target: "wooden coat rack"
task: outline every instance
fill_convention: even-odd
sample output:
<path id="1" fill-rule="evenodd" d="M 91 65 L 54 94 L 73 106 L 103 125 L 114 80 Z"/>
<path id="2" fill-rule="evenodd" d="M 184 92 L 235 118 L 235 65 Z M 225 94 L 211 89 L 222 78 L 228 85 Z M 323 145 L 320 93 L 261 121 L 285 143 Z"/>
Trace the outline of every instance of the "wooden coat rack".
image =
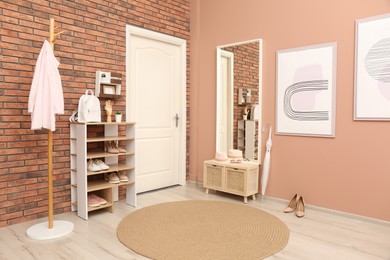
<path id="1" fill-rule="evenodd" d="M 53 187 L 52 168 L 52 159 L 53 133 L 49 129 L 48 134 L 48 228 L 53 228 Z M 59 28 L 54 26 L 54 18 L 50 18 L 50 26 L 49 30 L 50 30 L 49 42 L 54 52 L 54 43 L 62 33 L 66 32 L 64 31 L 60 31 L 59 33 L 55 33 L 55 29 Z"/>
<path id="2" fill-rule="evenodd" d="M 66 221 L 55 221 L 55 226 L 54 228 L 53 213 L 53 188 L 52 165 L 52 160 L 53 132 L 50 130 L 48 130 L 48 224 L 44 223 L 40 223 L 33 226 L 28 229 L 26 233 L 29 238 L 37 240 L 44 240 L 58 238 L 66 235 L 72 232 L 74 227 L 73 223 Z M 54 26 L 54 18 L 50 18 L 49 37 L 49 42 L 54 53 L 54 43 L 62 33 L 66 31 L 61 31 L 57 33 L 54 31 L 59 28 Z"/>

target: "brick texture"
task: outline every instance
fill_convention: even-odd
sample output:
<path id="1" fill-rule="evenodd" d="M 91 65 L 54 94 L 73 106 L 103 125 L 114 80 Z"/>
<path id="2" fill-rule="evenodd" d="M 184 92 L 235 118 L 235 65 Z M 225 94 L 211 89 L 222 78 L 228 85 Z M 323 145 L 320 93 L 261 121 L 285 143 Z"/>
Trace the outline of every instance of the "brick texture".
<path id="1" fill-rule="evenodd" d="M 251 105 L 259 103 L 258 93 L 259 81 L 259 42 L 255 42 L 251 43 L 243 44 L 237 46 L 229 47 L 223 49 L 234 53 L 234 115 L 233 122 L 234 120 L 233 131 L 233 147 L 237 149 L 237 139 L 238 135 L 237 131 L 238 127 L 238 120 L 241 120 L 245 109 L 246 108 L 250 109 Z M 238 105 L 238 88 L 243 88 L 251 91 L 251 103 L 249 104 Z"/>
<path id="2" fill-rule="evenodd" d="M 190 0 L 184 0 L 89 0 L 78 1 L 66 0 L 22 0 L 18 1 L 2 0 L 0 4 L 0 147 L 2 151 L 0 158 L 0 227 L 47 216 L 47 130 L 31 131 L 30 115 L 27 110 L 28 97 L 36 61 L 44 40 L 49 37 L 49 18 L 54 17 L 57 26 L 66 31 L 55 43 L 55 54 L 61 65 L 59 67 L 62 80 L 65 103 L 65 114 L 57 116 L 57 129 L 53 135 L 54 214 L 70 211 L 70 177 L 69 116 L 77 106 L 79 97 L 88 89 L 94 90 L 96 70 L 119 72 L 125 75 L 126 42 L 125 25 L 129 24 L 174 36 L 187 40 L 187 173 L 189 162 L 188 156 L 189 138 L 189 76 Z M 114 106 L 125 113 L 125 88 L 121 88 L 123 96 L 115 101 Z M 120 192 L 120 197 L 124 196 L 123 188 Z M 127 81 L 123 76 L 123 87 Z"/>

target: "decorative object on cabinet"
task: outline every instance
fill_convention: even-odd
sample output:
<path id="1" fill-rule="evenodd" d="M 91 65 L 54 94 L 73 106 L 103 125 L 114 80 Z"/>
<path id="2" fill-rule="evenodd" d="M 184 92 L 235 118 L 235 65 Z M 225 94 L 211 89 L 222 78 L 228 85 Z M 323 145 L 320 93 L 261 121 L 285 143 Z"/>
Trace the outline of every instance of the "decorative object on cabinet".
<path id="1" fill-rule="evenodd" d="M 59 238 L 69 234 L 73 231 L 74 225 L 73 223 L 68 221 L 58 220 L 54 221 L 53 210 L 54 212 L 53 201 L 53 177 L 52 173 L 53 167 L 52 168 L 53 146 L 53 132 L 51 128 L 48 131 L 48 221 L 39 223 L 34 225 L 27 229 L 26 234 L 30 239 L 39 240 L 46 240 Z M 59 28 L 55 26 L 55 22 L 53 18 L 50 18 L 49 29 L 49 41 L 51 49 L 54 51 L 54 43 L 62 33 L 66 31 L 62 31 L 55 33 L 55 30 Z M 53 87 L 49 85 L 46 87 Z"/>
<path id="2" fill-rule="evenodd" d="M 253 200 L 257 200 L 255 195 L 258 193 L 258 178 L 259 164 L 256 162 L 252 162 L 244 161 L 238 164 L 236 163 L 224 162 L 213 160 L 209 160 L 204 162 L 204 168 L 203 185 L 206 189 L 207 194 L 211 188 L 212 189 L 238 195 L 244 197 L 244 203 L 247 203 L 247 197 L 251 195 Z"/>
<path id="3" fill-rule="evenodd" d="M 112 122 L 111 118 L 112 112 L 112 101 L 110 100 L 106 100 L 105 104 L 105 108 L 107 117 L 107 120 L 106 121 L 110 123 L 111 122 Z"/>
<path id="4" fill-rule="evenodd" d="M 72 211 L 77 211 L 78 216 L 86 220 L 90 211 L 101 209 L 106 209 L 112 213 L 114 209 L 114 201 L 118 200 L 118 187 L 126 184 L 126 203 L 132 206 L 136 207 L 135 176 L 135 171 L 134 167 L 135 163 L 134 153 L 135 149 L 135 123 L 131 122 L 111 123 L 103 122 L 101 123 L 70 123 L 71 169 L 71 191 Z M 94 207 L 88 207 L 88 196 L 92 193 L 106 200 L 107 203 Z M 93 162 L 98 166 L 108 165 L 108 169 L 87 168 L 88 160 Z M 116 149 L 117 153 L 107 152 L 107 144 Z M 123 142 L 127 145 L 125 149 L 118 150 L 119 146 L 117 142 Z M 96 136 L 99 130 L 104 127 L 104 136 Z M 92 128 L 93 131 L 87 131 Z"/>
<path id="5" fill-rule="evenodd" d="M 386 121 L 390 120 L 390 95 L 389 90 L 390 75 L 389 71 L 390 63 L 390 58 L 389 54 L 390 48 L 390 14 L 377 16 L 363 19 L 356 21 L 355 46 L 355 89 L 354 120 L 371 120 Z"/>
<path id="6" fill-rule="evenodd" d="M 122 113 L 120 112 L 116 112 L 115 114 L 115 118 L 116 122 L 119 122 L 117 123 L 121 122 L 122 118 Z"/>
<path id="7" fill-rule="evenodd" d="M 247 120 L 250 112 L 251 111 L 247 108 L 246 107 L 243 111 L 243 120 Z"/>
<path id="8" fill-rule="evenodd" d="M 237 135 L 238 133 L 237 142 L 237 149 L 243 151 L 244 157 L 251 160 L 256 160 L 260 159 L 258 153 L 259 150 L 257 144 L 258 146 L 257 137 L 258 139 L 257 133 L 258 135 L 258 121 L 252 120 L 238 120 L 238 130 Z"/>
<path id="9" fill-rule="evenodd" d="M 276 134 L 311 136 L 326 137 L 335 137 L 336 75 L 336 43 L 329 43 L 279 51 L 277 53 L 277 70 L 276 115 Z"/>
<path id="10" fill-rule="evenodd" d="M 95 92 L 98 97 L 109 98 L 115 98 L 120 96 L 121 94 L 121 90 L 122 74 L 120 73 L 97 71 L 96 70 Z"/>

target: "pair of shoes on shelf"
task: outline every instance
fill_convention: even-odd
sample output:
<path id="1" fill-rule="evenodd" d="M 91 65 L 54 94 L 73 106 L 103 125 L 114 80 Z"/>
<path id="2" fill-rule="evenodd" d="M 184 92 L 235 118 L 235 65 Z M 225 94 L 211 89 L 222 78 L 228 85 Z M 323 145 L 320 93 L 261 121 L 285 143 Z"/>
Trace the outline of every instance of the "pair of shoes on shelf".
<path id="1" fill-rule="evenodd" d="M 92 193 L 90 194 L 88 194 L 88 206 L 91 207 L 98 207 L 107 203 L 108 202 L 104 199 Z"/>
<path id="2" fill-rule="evenodd" d="M 125 153 L 127 152 L 126 149 L 120 148 L 117 141 L 108 141 L 110 142 L 105 142 L 105 151 L 109 153 L 117 154 L 120 153 Z"/>
<path id="3" fill-rule="evenodd" d="M 121 171 L 123 172 L 118 172 L 118 176 L 121 182 L 125 182 L 129 181 L 128 177 L 125 171 Z"/>
<path id="4" fill-rule="evenodd" d="M 87 169 L 90 171 L 97 171 L 108 170 L 109 168 L 109 166 L 102 161 L 98 159 L 94 159 L 96 160 L 89 160 L 88 163 Z"/>
<path id="5" fill-rule="evenodd" d="M 110 183 L 115 184 L 117 184 L 121 182 L 127 182 L 128 180 L 128 175 L 127 177 L 126 172 L 122 172 L 118 173 L 116 172 L 112 172 L 110 173 L 106 173 L 104 176 L 105 180 Z"/>
<path id="6" fill-rule="evenodd" d="M 288 205 L 284 210 L 285 213 L 290 213 L 295 211 L 295 215 L 299 218 L 303 217 L 305 214 L 305 204 L 302 196 L 298 196 L 298 194 L 295 194 L 293 198 L 291 200 Z"/>

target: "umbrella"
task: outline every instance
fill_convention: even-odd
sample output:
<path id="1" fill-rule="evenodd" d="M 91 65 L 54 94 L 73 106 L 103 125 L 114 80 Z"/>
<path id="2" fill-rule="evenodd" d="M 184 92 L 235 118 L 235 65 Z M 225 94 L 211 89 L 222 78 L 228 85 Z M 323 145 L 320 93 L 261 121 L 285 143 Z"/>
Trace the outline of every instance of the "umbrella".
<path id="1" fill-rule="evenodd" d="M 269 130 L 269 134 L 268 139 L 266 143 L 266 153 L 264 157 L 263 170 L 261 180 L 261 193 L 263 197 L 265 194 L 267 184 L 269 175 L 270 161 L 270 155 L 272 144 L 271 136 L 272 132 L 272 128 L 270 125 Z"/>

